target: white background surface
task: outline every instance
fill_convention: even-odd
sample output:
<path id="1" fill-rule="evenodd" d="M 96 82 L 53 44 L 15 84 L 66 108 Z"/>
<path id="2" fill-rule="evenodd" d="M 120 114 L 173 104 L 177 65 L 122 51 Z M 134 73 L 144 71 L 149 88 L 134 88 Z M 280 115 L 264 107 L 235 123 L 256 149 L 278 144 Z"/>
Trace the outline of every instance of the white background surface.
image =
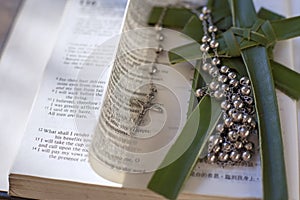
<path id="1" fill-rule="evenodd" d="M 19 15 L 12 33 L 0 61 L 0 151 L 0 190 L 8 190 L 8 172 L 15 156 L 23 134 L 25 126 L 34 98 L 35 94 L 42 79 L 43 71 L 45 67 L 52 50 L 56 37 L 62 12 L 64 7 L 65 0 L 29 0 L 24 3 L 24 8 Z"/>

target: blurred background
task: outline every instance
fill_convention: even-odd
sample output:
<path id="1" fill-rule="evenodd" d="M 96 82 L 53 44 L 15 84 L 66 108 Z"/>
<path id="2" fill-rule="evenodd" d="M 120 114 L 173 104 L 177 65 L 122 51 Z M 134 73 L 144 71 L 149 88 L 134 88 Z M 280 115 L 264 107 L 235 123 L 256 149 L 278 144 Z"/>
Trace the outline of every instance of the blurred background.
<path id="1" fill-rule="evenodd" d="M 8 36 L 14 20 L 18 10 L 22 2 L 22 0 L 0 0 L 0 56 L 5 44 L 6 39 Z"/>

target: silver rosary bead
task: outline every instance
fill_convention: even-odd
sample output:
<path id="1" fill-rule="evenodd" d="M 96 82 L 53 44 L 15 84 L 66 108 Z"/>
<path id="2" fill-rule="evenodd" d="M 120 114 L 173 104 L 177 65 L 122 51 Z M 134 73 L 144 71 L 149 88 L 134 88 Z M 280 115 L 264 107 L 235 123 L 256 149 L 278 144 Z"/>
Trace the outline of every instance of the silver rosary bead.
<path id="1" fill-rule="evenodd" d="M 245 149 L 249 151 L 253 150 L 254 146 L 254 144 L 250 142 L 244 145 Z"/>
<path id="2" fill-rule="evenodd" d="M 202 52 L 208 52 L 210 48 L 210 46 L 208 44 L 204 43 L 205 44 L 201 44 L 200 49 Z"/>
<path id="3" fill-rule="evenodd" d="M 206 14 L 202 13 L 199 14 L 199 18 L 202 22 L 203 21 L 209 18 L 208 17 Z"/>
<path id="4" fill-rule="evenodd" d="M 228 160 L 229 156 L 227 153 L 221 152 L 220 154 L 219 152 L 218 160 L 222 162 L 224 162 Z"/>
<path id="5" fill-rule="evenodd" d="M 218 78 L 217 78 L 219 82 L 224 83 L 228 80 L 227 76 L 225 75 L 219 75 Z"/>
<path id="6" fill-rule="evenodd" d="M 218 100 L 222 99 L 224 96 L 224 95 L 223 91 L 219 90 L 216 90 L 214 93 L 214 97 Z"/>
<path id="7" fill-rule="evenodd" d="M 210 144 L 211 142 L 212 146 L 214 146 L 218 144 L 219 144 L 220 139 L 219 141 L 220 137 L 221 136 L 216 135 L 211 135 L 208 140 Z"/>
<path id="8" fill-rule="evenodd" d="M 221 61 L 220 60 L 219 58 L 215 57 L 214 57 L 211 62 L 213 65 L 219 65 Z"/>
<path id="9" fill-rule="evenodd" d="M 217 75 L 218 73 L 218 68 L 216 67 L 211 67 L 209 70 L 209 74 L 213 76 Z"/>
<path id="10" fill-rule="evenodd" d="M 234 113 L 238 112 L 237 111 L 235 108 L 233 108 L 228 111 L 228 115 L 231 117 L 233 114 Z"/>
<path id="11" fill-rule="evenodd" d="M 210 152 L 207 156 L 207 160 L 209 163 L 213 163 L 216 162 L 217 158 L 215 154 L 211 153 Z"/>
<path id="12" fill-rule="evenodd" d="M 243 123 L 246 123 L 251 124 L 251 123 L 253 120 L 253 118 L 247 114 L 244 114 L 243 117 Z"/>
<path id="13" fill-rule="evenodd" d="M 208 7 L 204 6 L 205 7 L 202 7 L 201 11 L 203 12 L 201 13 L 207 14 L 211 13 L 211 11 Z"/>
<path id="14" fill-rule="evenodd" d="M 225 112 L 223 112 L 223 120 L 224 120 L 229 117 L 227 113 Z"/>
<path id="15" fill-rule="evenodd" d="M 164 35 L 160 33 L 161 34 L 157 34 L 157 38 L 155 38 L 159 41 L 163 41 L 164 39 Z"/>
<path id="16" fill-rule="evenodd" d="M 154 74 L 157 73 L 158 70 L 155 64 L 152 66 L 151 72 L 150 70 L 149 74 L 152 75 Z"/>
<path id="17" fill-rule="evenodd" d="M 243 101 L 239 100 L 235 100 L 233 103 L 234 107 L 237 109 L 239 109 L 243 107 L 244 105 Z"/>
<path id="18" fill-rule="evenodd" d="M 228 142 L 224 142 L 223 144 L 222 142 L 222 151 L 227 152 L 229 152 L 231 150 L 231 146 Z"/>
<path id="19" fill-rule="evenodd" d="M 249 78 L 245 77 L 242 77 L 240 80 L 240 84 L 243 85 L 249 85 L 250 83 L 250 82 Z"/>
<path id="20" fill-rule="evenodd" d="M 222 148 L 218 145 L 214 146 L 212 150 L 214 153 L 218 153 L 221 149 Z"/>
<path id="21" fill-rule="evenodd" d="M 231 116 L 234 122 L 240 122 L 242 120 L 242 116 L 243 116 L 240 112 L 236 112 L 231 114 L 233 115 Z"/>
<path id="22" fill-rule="evenodd" d="M 237 141 L 234 143 L 234 147 L 237 149 L 241 149 L 243 147 L 243 143 L 241 141 Z"/>
<path id="23" fill-rule="evenodd" d="M 203 43 L 206 43 L 211 41 L 211 37 L 207 36 L 209 35 L 204 35 L 201 40 Z"/>
<path id="24" fill-rule="evenodd" d="M 239 152 L 237 151 L 232 151 L 230 154 L 230 159 L 234 162 L 235 162 L 239 161 L 241 156 Z"/>
<path id="25" fill-rule="evenodd" d="M 236 79 L 231 79 L 229 83 L 229 85 L 232 85 L 233 87 L 237 87 L 239 83 Z"/>
<path id="26" fill-rule="evenodd" d="M 204 63 L 202 66 L 203 71 L 207 71 L 213 66 L 209 63 Z"/>
<path id="27" fill-rule="evenodd" d="M 218 124 L 216 127 L 216 131 L 218 131 L 220 133 L 224 131 L 224 124 Z"/>
<path id="28" fill-rule="evenodd" d="M 250 87 L 248 86 L 242 86 L 240 90 L 243 95 L 249 95 L 251 91 Z"/>
<path id="29" fill-rule="evenodd" d="M 212 40 L 210 43 L 210 47 L 213 48 L 217 48 L 219 46 L 219 42 L 215 41 L 217 40 Z"/>
<path id="30" fill-rule="evenodd" d="M 221 108 L 224 110 L 229 110 L 231 107 L 231 103 L 230 105 L 229 101 L 225 100 L 226 101 L 222 101 L 221 104 Z"/>
<path id="31" fill-rule="evenodd" d="M 162 31 L 163 27 L 159 24 L 156 24 L 154 27 L 157 32 Z"/>
<path id="32" fill-rule="evenodd" d="M 206 94 L 206 90 L 201 88 L 197 89 L 195 92 L 195 96 L 198 97 L 202 97 Z"/>
<path id="33" fill-rule="evenodd" d="M 230 72 L 229 71 L 228 76 L 230 79 L 235 79 L 237 76 L 235 72 Z"/>
<path id="34" fill-rule="evenodd" d="M 229 131 L 228 133 L 228 137 L 231 142 L 233 142 L 237 141 L 237 140 L 239 136 L 239 134 L 235 131 Z"/>
<path id="35" fill-rule="evenodd" d="M 232 118 L 226 118 L 224 121 L 225 126 L 229 128 L 230 127 L 233 125 L 233 121 Z"/>
<path id="36" fill-rule="evenodd" d="M 217 90 L 219 87 L 219 83 L 215 81 L 213 81 L 209 84 L 209 88 L 212 90 Z"/>
<path id="37" fill-rule="evenodd" d="M 228 73 L 229 71 L 229 67 L 224 65 L 222 67 L 221 65 L 220 71 L 223 73 Z"/>
<path id="38" fill-rule="evenodd" d="M 241 99 L 239 95 L 237 94 L 232 94 L 231 96 L 231 100 L 234 101 L 240 100 Z"/>
<path id="39" fill-rule="evenodd" d="M 244 139 L 245 138 L 246 138 L 250 135 L 250 131 L 246 128 L 244 127 L 240 127 L 242 128 L 239 128 L 238 132 L 239 130 L 239 136 Z"/>
<path id="40" fill-rule="evenodd" d="M 159 45 L 156 50 L 157 55 L 158 54 L 162 52 L 163 52 L 163 48 L 162 45 Z"/>
<path id="41" fill-rule="evenodd" d="M 212 33 L 213 32 L 217 32 L 218 30 L 218 28 L 216 26 L 212 25 L 211 24 L 208 28 L 208 32 Z"/>
<path id="42" fill-rule="evenodd" d="M 249 161 L 250 160 L 252 156 L 250 152 L 248 151 L 246 151 L 242 153 L 242 159 L 245 161 Z"/>
<path id="43" fill-rule="evenodd" d="M 221 87 L 222 90 L 225 91 L 229 91 L 230 89 L 229 85 L 227 84 L 222 84 Z"/>

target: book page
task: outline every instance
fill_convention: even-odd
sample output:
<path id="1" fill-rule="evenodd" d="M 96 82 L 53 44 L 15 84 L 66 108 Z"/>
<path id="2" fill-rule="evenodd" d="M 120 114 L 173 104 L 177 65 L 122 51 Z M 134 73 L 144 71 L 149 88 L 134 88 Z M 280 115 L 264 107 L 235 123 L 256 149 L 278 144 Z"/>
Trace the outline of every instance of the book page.
<path id="1" fill-rule="evenodd" d="M 164 37 L 162 41 L 156 41 L 157 35 L 154 27 L 147 27 L 147 20 L 152 7 L 150 1 L 131 1 L 127 13 L 119 46 L 103 103 L 98 125 L 93 140 L 91 151 L 91 159 L 94 159 L 112 169 L 111 173 L 104 174 L 103 166 L 95 169 L 99 174 L 108 178 L 112 178 L 113 171 L 137 174 L 150 173 L 154 171 L 159 166 L 167 151 L 177 137 L 185 123 L 188 109 L 188 102 L 191 91 L 191 79 L 193 76 L 193 66 L 190 64 L 184 64 L 171 66 L 168 60 L 167 53 L 174 45 L 176 40 L 176 45 L 181 45 L 186 44 L 189 40 L 176 31 L 168 30 L 161 30 Z M 153 101 L 149 103 L 151 105 L 143 118 L 139 118 L 141 111 L 147 103 L 148 99 L 152 94 L 154 87 L 155 92 Z M 130 181 L 127 173 L 126 178 L 121 175 L 114 176 L 120 180 L 112 179 L 122 183 Z M 161 47 L 165 52 L 157 53 L 157 47 Z M 143 121 L 136 126 L 137 120 Z M 150 72 L 155 66 L 155 73 Z M 140 184 L 144 189 L 145 185 Z"/>
<path id="2" fill-rule="evenodd" d="M 121 27 L 121 16 L 124 10 L 115 8 L 114 16 L 109 15 L 102 6 L 97 7 L 98 3 L 93 4 L 78 0 L 70 4 L 60 36 L 46 70 L 44 79 L 33 109 L 20 152 L 12 172 L 49 178 L 69 180 L 118 187 L 122 185 L 107 181 L 94 173 L 87 162 L 87 152 L 98 118 L 102 98 L 107 86 L 107 72 L 110 73 L 107 67 L 111 64 L 115 48 L 118 42 L 117 38 L 104 42 L 108 37 L 116 33 L 111 29 L 100 29 L 106 24 L 112 25 L 116 23 L 109 20 L 118 18 L 119 28 Z M 215 195 L 237 197 L 261 197 L 261 181 L 260 168 L 258 159 L 248 166 L 226 168 L 212 167 L 202 163 L 197 165 L 185 187 L 183 192 L 210 195 Z M 138 6 L 140 15 L 134 16 L 138 23 L 145 23 L 147 19 L 146 13 L 152 9 L 143 3 Z M 168 76 L 173 71 L 165 67 L 165 74 L 159 77 L 160 83 L 168 81 Z M 182 83 L 188 80 L 188 75 L 191 71 L 181 71 L 179 65 L 177 70 L 183 75 Z M 176 41 L 176 45 L 181 46 L 188 39 L 183 37 L 180 42 Z M 160 120 L 159 113 L 151 112 L 151 116 L 155 115 Z M 174 127 L 176 131 L 181 129 L 182 125 Z M 142 56 L 144 52 L 135 52 L 138 56 Z M 148 86 L 150 78 L 145 78 L 149 81 L 142 84 Z M 186 107 L 188 102 L 178 103 Z M 146 86 L 139 91 L 148 91 Z M 111 102 L 122 101 L 121 97 Z M 177 46 L 167 45 L 170 49 Z M 113 114 L 108 111 L 102 114 Z M 160 105 L 168 105 L 166 101 Z M 146 188 L 145 184 L 138 187 Z M 86 17 L 87 13 L 93 17 Z M 160 61 L 165 64 L 166 59 Z M 114 6 L 119 5 L 112 1 Z M 151 48 L 157 47 L 150 44 Z M 113 8 L 107 7 L 107 11 Z M 175 83 L 174 88 L 179 87 Z M 150 133 L 146 131 L 138 133 Z M 115 142 L 119 138 L 113 138 Z M 135 61 L 129 60 L 130 64 Z M 125 4 L 119 6 L 124 8 Z M 97 62 L 103 60 L 102 64 Z M 163 97 L 158 101 L 167 98 Z M 158 120 L 156 124 L 162 122 Z M 125 161 L 130 162 L 130 158 Z"/>
<path id="3" fill-rule="evenodd" d="M 88 162 L 88 150 L 90 141 L 95 127 L 96 117 L 98 114 L 104 88 L 107 82 L 106 73 L 111 63 L 118 40 L 118 35 L 122 22 L 124 12 L 126 5 L 126 1 L 120 0 L 105 1 L 103 0 L 76 0 L 68 2 L 61 26 L 57 41 L 44 73 L 44 77 L 42 82 L 32 110 L 18 155 L 16 159 L 11 173 L 28 175 L 40 177 L 82 182 L 98 184 L 108 186 L 119 186 L 119 185 L 106 180 L 94 173 Z"/>
<path id="4" fill-rule="evenodd" d="M 8 177 L 9 171 L 12 165 L 23 136 L 28 116 L 36 93 L 40 82 L 42 78 L 43 72 L 55 42 L 62 13 L 66 2 L 60 0 L 56 1 L 48 0 L 49 1 L 29 0 L 23 2 L 10 33 L 8 40 L 3 51 L 0 63 L 0 122 L 1 126 L 0 137 L 0 157 L 2 158 L 0 163 L 0 190 L 8 191 Z"/>

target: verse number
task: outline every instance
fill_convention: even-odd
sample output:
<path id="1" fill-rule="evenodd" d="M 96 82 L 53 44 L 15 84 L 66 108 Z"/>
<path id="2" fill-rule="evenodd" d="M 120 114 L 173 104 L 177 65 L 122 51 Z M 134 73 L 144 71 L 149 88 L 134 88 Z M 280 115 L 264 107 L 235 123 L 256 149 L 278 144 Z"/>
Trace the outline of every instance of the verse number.
<path id="1" fill-rule="evenodd" d="M 53 115 L 51 116 L 55 115 L 55 112 L 48 112 L 48 115 Z"/>
<path id="2" fill-rule="evenodd" d="M 37 137 L 35 137 L 35 141 L 42 142 L 43 140 L 43 138 Z"/>
<path id="3" fill-rule="evenodd" d="M 87 6 L 95 6 L 97 2 L 95 1 L 97 0 L 80 0 L 80 5 Z"/>

